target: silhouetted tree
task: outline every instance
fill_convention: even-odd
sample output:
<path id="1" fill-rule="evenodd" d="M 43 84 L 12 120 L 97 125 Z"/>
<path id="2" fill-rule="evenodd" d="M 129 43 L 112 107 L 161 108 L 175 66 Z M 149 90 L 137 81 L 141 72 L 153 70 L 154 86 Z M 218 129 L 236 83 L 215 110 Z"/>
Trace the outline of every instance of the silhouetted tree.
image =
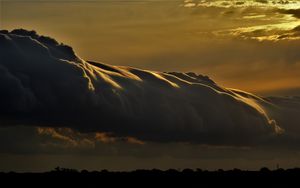
<path id="1" fill-rule="evenodd" d="M 271 171 L 266 167 L 262 167 L 260 170 L 261 173 L 269 173 Z"/>

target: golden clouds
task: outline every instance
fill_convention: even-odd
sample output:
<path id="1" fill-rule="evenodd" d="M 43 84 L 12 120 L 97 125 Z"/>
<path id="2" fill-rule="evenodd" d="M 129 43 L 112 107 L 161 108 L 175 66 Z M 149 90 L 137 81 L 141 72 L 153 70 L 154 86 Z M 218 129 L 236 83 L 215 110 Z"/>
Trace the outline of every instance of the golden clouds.
<path id="1" fill-rule="evenodd" d="M 229 8 L 233 8 L 231 7 L 238 8 L 252 7 L 261 8 L 272 8 L 291 9 L 295 9 L 300 8 L 300 3 L 299 1 L 287 0 L 229 0 L 231 1 L 223 0 L 187 0 L 184 5 L 192 5 L 192 4 L 196 7 L 212 7 Z"/>
<path id="2" fill-rule="evenodd" d="M 234 29 L 213 32 L 218 36 L 221 36 L 226 37 L 230 36 L 245 39 L 251 39 L 259 41 L 263 41 L 266 40 L 270 41 L 289 40 L 296 40 L 300 39 L 300 34 L 297 28 L 300 24 L 300 20 L 296 20 L 298 21 L 293 21 L 285 23 L 271 24 L 255 26 L 247 27 L 242 27 Z"/>

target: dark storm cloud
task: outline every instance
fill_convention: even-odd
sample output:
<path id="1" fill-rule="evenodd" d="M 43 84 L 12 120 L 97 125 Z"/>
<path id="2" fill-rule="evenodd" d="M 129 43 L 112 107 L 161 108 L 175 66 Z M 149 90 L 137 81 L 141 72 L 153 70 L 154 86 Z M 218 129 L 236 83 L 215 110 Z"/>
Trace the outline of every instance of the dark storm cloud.
<path id="1" fill-rule="evenodd" d="M 71 48 L 47 37 L 40 36 L 35 33 L 24 30 L 15 30 L 11 32 L 1 31 L 0 38 L 1 75 L 0 80 L 1 93 L 0 98 L 1 107 L 0 112 L 2 126 L 23 124 L 24 125 L 54 127 L 69 127 L 83 133 L 100 132 L 107 132 L 117 137 L 133 137 L 142 141 L 167 142 L 186 142 L 222 145 L 248 145 L 255 144 L 276 138 L 282 130 L 263 108 L 267 107 L 272 108 L 272 104 L 256 96 L 239 91 L 226 89 L 219 86 L 207 77 L 190 73 L 166 73 L 154 72 L 126 67 L 120 67 L 92 62 L 87 62 L 77 57 Z"/>
<path id="2" fill-rule="evenodd" d="M 268 97 L 268 100 L 272 102 L 277 107 L 268 110 L 270 115 L 271 116 L 276 117 L 276 121 L 280 124 L 285 125 L 284 129 L 288 132 L 291 137 L 295 138 L 299 137 L 300 129 L 299 124 L 300 120 L 299 116 L 300 112 L 300 98 L 299 96 L 296 96 L 292 97 Z"/>

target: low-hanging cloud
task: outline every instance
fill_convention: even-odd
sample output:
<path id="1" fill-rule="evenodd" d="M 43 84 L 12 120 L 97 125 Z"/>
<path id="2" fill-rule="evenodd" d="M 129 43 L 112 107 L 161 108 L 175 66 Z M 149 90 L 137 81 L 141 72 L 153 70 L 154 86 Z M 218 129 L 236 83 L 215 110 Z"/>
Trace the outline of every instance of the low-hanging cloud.
<path id="1" fill-rule="evenodd" d="M 190 73 L 166 73 L 144 70 L 128 67 L 121 67 L 83 60 L 76 55 L 71 47 L 59 43 L 55 40 L 48 37 L 40 36 L 33 31 L 19 30 L 9 31 L 1 31 L 0 36 L 0 86 L 1 90 L 0 97 L 1 108 L 0 113 L 0 122 L 1 126 L 22 125 L 46 127 L 68 127 L 83 133 L 100 132 L 105 132 L 118 137 L 136 138 L 140 142 L 185 142 L 221 145 L 249 145 L 272 139 L 284 132 L 284 126 L 280 129 L 281 124 L 277 124 L 275 115 L 271 117 L 266 109 L 270 110 L 277 107 L 270 100 L 266 100 L 245 92 L 221 87 L 207 77 Z"/>

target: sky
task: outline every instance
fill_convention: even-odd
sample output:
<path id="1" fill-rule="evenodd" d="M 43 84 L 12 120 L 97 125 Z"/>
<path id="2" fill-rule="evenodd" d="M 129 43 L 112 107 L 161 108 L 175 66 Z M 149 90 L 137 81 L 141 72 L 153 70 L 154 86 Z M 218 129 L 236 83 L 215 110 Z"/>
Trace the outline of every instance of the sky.
<path id="1" fill-rule="evenodd" d="M 289 168 L 300 165 L 299 155 L 300 143 L 299 115 L 300 111 L 300 56 L 298 52 L 300 45 L 300 0 L 247 0 L 243 1 L 211 0 L 101 0 L 86 1 L 58 0 L 51 1 L 41 0 L 27 1 L 23 0 L 0 0 L 0 29 L 11 30 L 22 28 L 36 32 L 18 31 L 0 33 L 0 89 L 4 91 L 0 95 L 0 171 L 44 171 L 59 167 L 95 170 L 103 169 L 116 170 L 131 170 L 139 168 L 181 169 L 186 168 L 199 168 L 213 170 L 238 168 L 255 170 L 265 166 L 272 168 L 280 167 Z"/>
<path id="2" fill-rule="evenodd" d="M 256 93 L 273 95 L 282 94 L 299 94 L 299 57 L 296 52 L 299 47 L 299 31 L 297 27 L 300 23 L 298 9 L 300 5 L 299 1 L 218 1 L 183 1 L 179 0 L 165 1 L 140 0 L 128 1 L 103 0 L 89 1 L 19 1 L 9 0 L 2 1 L 1 18 L 1 27 L 9 30 L 19 28 L 33 29 L 44 35 L 48 35 L 73 47 L 79 55 L 85 59 L 103 62 L 114 65 L 123 65 L 137 67 L 149 70 L 195 72 L 210 76 L 219 83 L 228 87 L 237 88 Z"/>

